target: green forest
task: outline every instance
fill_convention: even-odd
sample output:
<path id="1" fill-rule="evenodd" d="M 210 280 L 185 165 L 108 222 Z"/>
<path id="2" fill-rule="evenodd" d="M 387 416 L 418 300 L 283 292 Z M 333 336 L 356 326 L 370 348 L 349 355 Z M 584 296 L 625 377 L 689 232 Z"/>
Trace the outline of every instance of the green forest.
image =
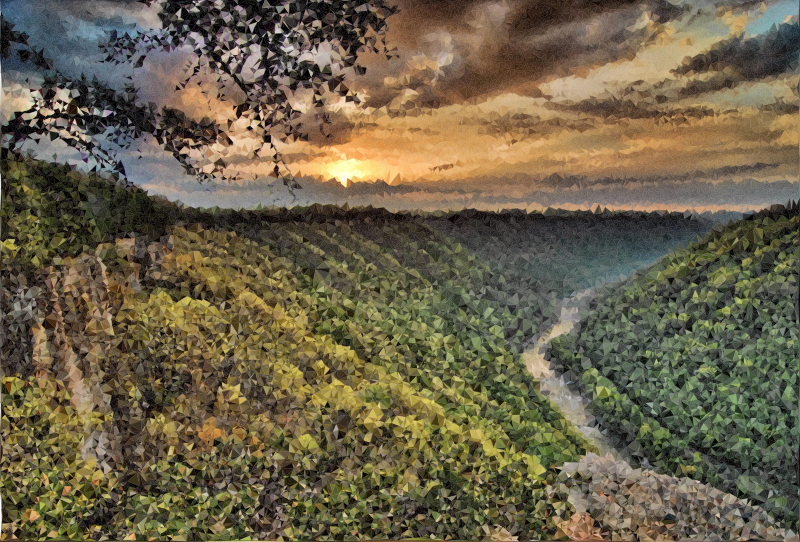
<path id="1" fill-rule="evenodd" d="M 798 519 L 798 485 L 797 472 L 800 429 L 798 422 L 798 266 L 800 262 L 800 233 L 797 210 L 766 210 L 709 234 L 703 241 L 677 251 L 596 299 L 593 312 L 581 322 L 580 333 L 558 337 L 551 343 L 552 355 L 574 374 L 583 390 L 593 397 L 592 407 L 631 449 L 643 452 L 660 471 L 704 481 L 721 490 L 746 498 L 793 526 Z"/>
<path id="2" fill-rule="evenodd" d="M 510 259 L 499 261 L 466 246 L 468 238 L 455 218 L 324 207 L 270 211 L 208 211 L 177 206 L 133 187 L 45 162 L 7 158 L 3 160 L 2 252 L 4 316 L 2 346 L 2 440 L 3 536 L 16 538 L 273 540 L 410 538 L 485 539 L 499 527 L 521 540 L 554 538 L 557 518 L 569 518 L 573 509 L 549 491 L 561 465 L 596 450 L 543 394 L 519 357 L 523 344 L 553 321 L 557 295 L 586 285 L 586 275 L 563 281 L 575 259 L 537 274 L 533 249 L 522 254 L 529 266 Z M 577 337 L 567 337 L 553 350 L 597 393 L 596 409 L 668 471 L 685 473 L 770 505 L 777 516 L 792 521 L 793 495 L 785 466 L 797 449 L 796 349 L 797 217 L 763 216 L 711 233 L 605 294 Z M 665 216 L 653 236 L 674 230 L 675 244 L 709 233 L 710 224 L 688 222 L 680 216 Z M 607 270 L 612 276 L 655 256 L 620 257 Z M 539 239 L 552 248 L 558 239 Z"/>

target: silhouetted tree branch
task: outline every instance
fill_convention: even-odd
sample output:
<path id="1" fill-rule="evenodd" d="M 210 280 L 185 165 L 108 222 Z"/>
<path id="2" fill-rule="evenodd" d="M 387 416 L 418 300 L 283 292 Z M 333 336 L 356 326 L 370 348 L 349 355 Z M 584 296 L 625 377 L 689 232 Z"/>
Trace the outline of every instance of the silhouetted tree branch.
<path id="1" fill-rule="evenodd" d="M 132 81 L 119 93 L 96 79 L 72 79 L 53 70 L 53 62 L 29 47 L 27 38 L 3 18 L 1 53 L 7 59 L 13 52 L 24 62 L 31 61 L 45 75 L 41 90 L 34 94 L 34 105 L 26 111 L 15 114 L 4 128 L 2 146 L 18 150 L 26 140 L 59 139 L 80 150 L 85 160 L 92 156 L 100 168 L 125 173 L 114 154 L 148 132 L 181 163 L 185 170 L 202 181 L 213 178 L 235 179 L 222 158 L 209 159 L 209 145 L 232 145 L 229 134 L 234 122 L 244 119 L 250 122 L 249 132 L 263 143 L 247 157 L 272 158 L 275 172 L 288 187 L 297 187 L 272 140 L 307 139 L 292 124 L 300 115 L 287 96 L 300 89 L 311 90 L 313 107 L 322 107 L 329 98 L 341 98 L 358 103 L 358 98 L 345 83 L 348 77 L 365 71 L 356 58 L 364 51 L 393 54 L 385 41 L 386 19 L 398 10 L 383 0 L 309 1 L 301 0 L 165 0 L 160 3 L 161 28 L 138 30 L 120 35 L 114 30 L 100 46 L 108 63 L 131 65 L 134 70 L 143 66 L 146 56 L 154 52 L 188 48 L 192 51 L 190 66 L 177 89 L 181 89 L 204 72 L 214 74 L 220 88 L 230 80 L 246 95 L 244 101 L 233 110 L 234 118 L 224 127 L 207 118 L 197 122 L 176 109 L 138 103 Z M 319 116 L 322 123 L 329 122 L 325 113 Z M 150 7 L 154 0 L 139 0 Z"/>

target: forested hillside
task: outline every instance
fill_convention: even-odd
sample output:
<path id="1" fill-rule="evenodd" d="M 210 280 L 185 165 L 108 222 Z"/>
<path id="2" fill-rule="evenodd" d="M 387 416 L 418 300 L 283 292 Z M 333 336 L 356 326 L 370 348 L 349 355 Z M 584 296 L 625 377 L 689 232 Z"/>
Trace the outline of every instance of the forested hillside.
<path id="1" fill-rule="evenodd" d="M 800 232 L 796 203 L 787 209 L 779 205 L 709 234 L 703 241 L 673 253 L 595 300 L 593 312 L 581 321 L 579 334 L 559 337 L 551 343 L 552 352 L 593 399 L 591 409 L 635 451 L 639 450 L 663 472 L 705 481 L 722 490 L 750 500 L 793 527 L 798 519 L 797 469 L 800 432 L 798 425 L 798 293 L 798 266 L 800 262 Z"/>
<path id="2" fill-rule="evenodd" d="M 3 160 L 2 245 L 2 477 L 5 538 L 224 539 L 395 538 L 423 537 L 481 539 L 502 528 L 522 540 L 555 537 L 557 522 L 575 511 L 553 488 L 560 466 L 594 450 L 541 394 L 518 355 L 526 341 L 554 321 L 557 297 L 591 282 L 583 267 L 595 266 L 605 280 L 655 257 L 654 244 L 683 244 L 712 225 L 668 214 L 642 229 L 638 217 L 554 218 L 561 227 L 548 229 L 539 218 L 472 217 L 472 231 L 462 215 L 426 216 L 319 206 L 294 210 L 209 212 L 176 206 L 134 188 L 51 164 L 9 157 Z M 630 237 L 638 230 L 647 241 L 607 256 L 593 246 L 613 233 Z M 778 263 L 787 259 L 772 239 L 792 236 L 782 221 L 762 228 Z M 786 354 L 797 338 L 776 333 L 770 347 Z M 702 246 L 717 251 L 725 235 L 675 254 L 679 259 Z M 754 287 L 781 293 L 793 277 Z M 704 463 L 682 464 L 686 472 L 709 473 Z M 579 364 L 567 340 L 558 352 Z M 616 397 L 613 386 L 603 381 L 598 395 Z M 565 234 L 565 228 L 588 231 L 584 237 Z M 792 396 L 781 388 L 779 399 L 788 405 Z M 651 433 L 670 436 L 650 421 Z"/>
<path id="3" fill-rule="evenodd" d="M 523 300 L 504 290 L 505 279 L 458 245 L 453 246 L 418 219 L 376 211 L 361 214 L 322 208 L 293 212 L 202 213 L 165 204 L 132 187 L 125 188 L 51 164 L 7 159 L 3 163 L 2 485 L 5 535 L 29 539 L 54 537 L 130 539 L 359 538 L 443 537 L 478 540 L 501 524 L 521 540 L 554 535 L 554 517 L 570 515 L 569 507 L 544 496 L 557 471 L 551 467 L 575 460 L 590 448 L 541 394 L 510 344 L 536 332 L 552 299 L 532 292 Z"/>

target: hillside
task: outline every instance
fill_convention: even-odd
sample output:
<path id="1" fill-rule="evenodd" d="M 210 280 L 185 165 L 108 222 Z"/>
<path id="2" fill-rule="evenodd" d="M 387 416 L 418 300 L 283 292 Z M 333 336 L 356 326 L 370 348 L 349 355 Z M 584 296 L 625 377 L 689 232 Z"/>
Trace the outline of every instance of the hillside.
<path id="1" fill-rule="evenodd" d="M 792 527 L 798 519 L 797 472 L 800 431 L 798 424 L 798 313 L 798 265 L 800 261 L 800 235 L 796 203 L 789 210 L 780 205 L 708 234 L 703 241 L 675 252 L 595 299 L 592 312 L 580 322 L 580 332 L 553 340 L 552 354 L 584 391 L 593 397 L 591 408 L 634 452 L 644 453 L 660 472 L 694 478 L 751 501 Z"/>
<path id="2" fill-rule="evenodd" d="M 423 537 L 480 539 L 503 528 L 521 540 L 555 537 L 558 520 L 570 518 L 575 509 L 555 488 L 559 467 L 594 450 L 541 394 L 518 355 L 530 338 L 553 323 L 559 295 L 624 274 L 710 230 L 713 223 L 670 215 L 559 213 L 554 216 L 481 213 L 395 214 L 379 209 L 348 210 L 332 206 L 262 211 L 208 211 L 179 207 L 134 188 L 39 161 L 4 159 L 2 219 L 2 436 L 3 538 L 217 539 L 396 538 Z"/>
<path id="3" fill-rule="evenodd" d="M 500 274 L 414 217 L 377 212 L 357 214 L 321 208 L 296 212 L 207 213 L 168 205 L 137 190 L 40 162 L 3 160 L 3 226 L 2 467 L 4 537 L 39 539 L 50 537 L 131 539 L 242 538 L 394 538 L 427 536 L 479 539 L 502 525 L 521 540 L 555 535 L 554 518 L 571 514 L 568 505 L 545 496 L 559 464 L 577 459 L 590 448 L 541 394 L 507 339 L 535 333 L 549 299 L 530 294 L 524 317 Z"/>

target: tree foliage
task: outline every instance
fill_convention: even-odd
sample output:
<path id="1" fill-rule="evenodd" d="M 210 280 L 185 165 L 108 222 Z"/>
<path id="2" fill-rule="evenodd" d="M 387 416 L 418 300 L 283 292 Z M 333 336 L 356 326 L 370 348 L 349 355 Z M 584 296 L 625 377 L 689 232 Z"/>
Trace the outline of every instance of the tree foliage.
<path id="1" fill-rule="evenodd" d="M 293 540 L 394 539 L 426 537 L 474 540 L 502 527 L 520 540 L 553 539 L 556 518 L 572 513 L 566 501 L 549 495 L 559 465 L 595 450 L 537 390 L 533 379 L 502 333 L 513 321 L 511 296 L 495 269 L 430 229 L 422 218 L 376 210 L 345 210 L 331 206 L 287 210 L 205 213 L 148 197 L 144 192 L 44 162 L 3 160 L 2 255 L 0 374 L 3 386 L 0 465 L 4 518 L 2 537 L 21 539 Z M 529 333 L 535 333 L 544 320 L 534 312 Z"/>

